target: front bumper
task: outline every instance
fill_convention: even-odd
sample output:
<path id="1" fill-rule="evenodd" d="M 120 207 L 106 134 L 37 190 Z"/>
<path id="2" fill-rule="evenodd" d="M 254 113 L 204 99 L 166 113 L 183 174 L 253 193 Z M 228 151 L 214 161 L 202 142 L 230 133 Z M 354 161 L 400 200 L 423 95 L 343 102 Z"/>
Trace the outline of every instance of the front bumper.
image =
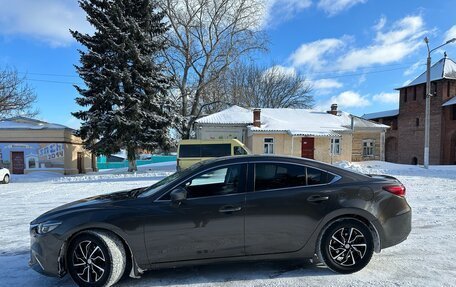
<path id="1" fill-rule="evenodd" d="M 38 272 L 47 276 L 59 277 L 63 277 L 66 273 L 64 266 L 64 256 L 62 256 L 64 251 L 64 242 L 53 234 L 51 233 L 41 235 L 36 233 L 36 232 L 33 228 L 30 233 L 31 241 L 30 257 L 29 266 L 34 270 Z"/>
<path id="2" fill-rule="evenodd" d="M 396 245 L 407 239 L 407 238 L 411 231 L 411 226 L 412 212 L 409 207 L 408 211 L 387 219 L 387 220 L 382 223 L 383 231 L 383 237 L 381 241 L 381 249 Z"/>

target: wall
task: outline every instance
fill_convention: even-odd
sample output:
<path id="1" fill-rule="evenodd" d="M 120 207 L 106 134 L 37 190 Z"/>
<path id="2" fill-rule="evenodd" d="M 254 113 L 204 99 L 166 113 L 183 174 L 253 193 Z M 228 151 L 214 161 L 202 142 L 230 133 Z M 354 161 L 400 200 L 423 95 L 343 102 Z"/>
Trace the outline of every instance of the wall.
<path id="1" fill-rule="evenodd" d="M 418 160 L 418 164 L 423 164 L 424 156 L 424 137 L 425 115 L 425 83 L 417 86 L 400 89 L 400 104 L 398 120 L 398 163 L 411 164 L 415 156 Z M 439 164 L 441 155 L 441 130 L 442 120 L 441 115 L 442 95 L 444 86 L 442 81 L 436 81 L 436 96 L 431 97 L 430 138 L 430 164 Z M 416 126 L 416 118 L 419 118 L 419 126 Z M 407 93 L 407 101 L 404 100 Z"/>
<path id="2" fill-rule="evenodd" d="M 442 144 L 441 157 L 441 164 L 456 164 L 456 141 L 455 143 L 456 135 L 456 120 L 453 120 L 453 109 L 454 105 L 442 107 L 442 127 L 441 140 Z M 456 81 L 445 80 L 443 84 L 443 90 L 442 101 L 445 102 L 452 98 L 452 97 L 456 96 Z"/>
<path id="3" fill-rule="evenodd" d="M 375 160 L 381 160 L 382 157 L 381 154 L 382 147 L 381 134 L 380 132 L 355 131 L 353 134 L 352 149 L 352 157 L 351 161 Z M 374 156 L 363 156 L 363 140 L 368 140 L 366 139 L 371 139 L 375 140 L 374 151 Z"/>
<path id="4" fill-rule="evenodd" d="M 247 143 L 246 130 L 246 126 L 215 126 L 195 125 L 196 131 L 196 138 L 204 140 L 213 139 L 237 139 L 245 144 Z"/>
<path id="5" fill-rule="evenodd" d="M 2 156 L 4 160 L 9 160 L 9 154 L 13 151 L 24 151 L 24 159 L 26 166 L 24 173 L 28 173 L 36 171 L 49 171 L 67 174 L 73 174 L 78 173 L 77 164 L 77 153 L 81 151 L 84 155 L 84 163 L 83 172 L 88 172 L 92 171 L 92 157 L 90 152 L 86 151 L 83 147 L 81 139 L 73 135 L 71 129 L 50 129 L 36 130 L 4 129 L 0 131 L 0 144 L 5 148 L 1 149 L 2 153 L 9 153 Z M 27 168 L 27 161 L 33 157 L 36 160 L 37 168 Z M 12 165 L 8 161 L 7 165 Z"/>
<path id="6" fill-rule="evenodd" d="M 255 133 L 247 139 L 247 146 L 251 149 L 254 154 L 263 154 L 264 138 L 274 138 L 274 154 L 281 155 L 289 155 L 301 157 L 301 141 L 302 137 L 293 137 L 293 145 L 291 140 L 291 136 L 287 134 L 263 134 Z M 350 162 L 351 158 L 352 138 L 351 134 L 343 134 L 341 138 L 341 155 L 334 155 L 331 160 L 330 147 L 330 137 L 319 137 L 315 138 L 314 153 L 314 159 L 329 163 L 345 160 Z"/>

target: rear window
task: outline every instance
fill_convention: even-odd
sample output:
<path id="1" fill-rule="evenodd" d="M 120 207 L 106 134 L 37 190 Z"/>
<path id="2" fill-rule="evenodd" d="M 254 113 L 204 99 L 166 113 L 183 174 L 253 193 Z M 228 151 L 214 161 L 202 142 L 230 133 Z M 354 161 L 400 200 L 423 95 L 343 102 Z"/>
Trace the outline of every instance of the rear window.
<path id="1" fill-rule="evenodd" d="M 201 153 L 201 150 L 200 145 L 181 145 L 179 148 L 179 157 L 182 158 L 200 157 Z"/>
<path id="2" fill-rule="evenodd" d="M 183 158 L 218 157 L 227 156 L 231 155 L 231 144 L 203 144 L 201 145 L 181 145 L 179 149 L 179 158 Z"/>
<path id="3" fill-rule="evenodd" d="M 259 163 L 255 165 L 255 191 L 269 190 L 274 189 L 287 188 L 301 186 L 323 184 L 331 182 L 335 176 L 329 173 L 316 169 L 298 165 L 279 163 Z"/>
<path id="4" fill-rule="evenodd" d="M 229 144 L 205 144 L 201 145 L 201 157 L 215 157 L 230 156 L 231 154 L 231 145 Z"/>
<path id="5" fill-rule="evenodd" d="M 299 186 L 306 186 L 306 169 L 304 166 L 285 164 L 264 163 L 260 163 L 255 165 L 255 190 L 257 191 L 275 189 Z"/>
<path id="6" fill-rule="evenodd" d="M 334 179 L 334 175 L 328 173 L 317 169 L 311 168 L 307 168 L 307 184 L 310 185 L 325 184 L 330 182 Z"/>

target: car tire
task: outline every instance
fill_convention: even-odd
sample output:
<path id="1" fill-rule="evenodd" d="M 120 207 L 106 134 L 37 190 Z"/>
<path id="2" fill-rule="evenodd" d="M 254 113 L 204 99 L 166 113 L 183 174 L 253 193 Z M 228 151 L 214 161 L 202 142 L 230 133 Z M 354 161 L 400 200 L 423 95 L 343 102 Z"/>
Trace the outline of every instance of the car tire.
<path id="1" fill-rule="evenodd" d="M 336 221 L 323 231 L 318 250 L 318 257 L 332 270 L 339 273 L 346 274 L 357 272 L 364 268 L 369 262 L 373 254 L 374 246 L 373 237 L 368 227 L 360 221 L 355 219 L 343 219 L 345 220 Z"/>
<path id="2" fill-rule="evenodd" d="M 6 174 L 3 179 L 1 183 L 4 184 L 8 184 L 10 181 L 10 176 L 7 174 Z"/>
<path id="3" fill-rule="evenodd" d="M 117 236 L 109 232 L 101 231 L 89 231 L 77 236 L 76 238 L 72 240 L 68 248 L 67 255 L 67 266 L 69 274 L 78 286 L 111 286 L 120 280 L 124 272 L 126 264 L 126 253 L 122 242 Z"/>

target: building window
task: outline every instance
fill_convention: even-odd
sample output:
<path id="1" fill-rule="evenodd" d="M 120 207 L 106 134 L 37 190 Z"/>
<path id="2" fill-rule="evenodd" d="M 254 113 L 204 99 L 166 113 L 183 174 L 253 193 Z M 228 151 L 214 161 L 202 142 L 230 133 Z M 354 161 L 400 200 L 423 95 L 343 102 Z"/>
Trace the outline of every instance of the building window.
<path id="1" fill-rule="evenodd" d="M 414 86 L 414 90 L 413 99 L 415 102 L 417 98 L 417 86 Z"/>
<path id="2" fill-rule="evenodd" d="M 456 105 L 452 105 L 452 120 L 456 120 Z"/>
<path id="3" fill-rule="evenodd" d="M 36 162 L 34 158 L 30 158 L 28 163 L 28 167 L 29 169 L 36 168 Z"/>
<path id="4" fill-rule="evenodd" d="M 451 97 L 450 96 L 450 91 L 451 85 L 449 80 L 447 83 L 447 98 Z"/>
<path id="5" fill-rule="evenodd" d="M 363 140 L 363 156 L 374 156 L 374 147 L 375 141 L 372 139 L 365 139 L 367 140 Z"/>
<path id="6" fill-rule="evenodd" d="M 405 88 L 404 91 L 404 102 L 407 102 L 407 89 L 409 88 Z"/>
<path id="7" fill-rule="evenodd" d="M 437 83 L 435 82 L 431 82 L 431 95 L 435 96 L 437 93 Z"/>
<path id="8" fill-rule="evenodd" d="M 340 155 L 341 148 L 340 147 L 340 141 L 342 141 L 338 138 L 331 138 L 331 151 L 330 149 L 331 155 Z"/>
<path id="9" fill-rule="evenodd" d="M 426 99 L 427 87 L 425 83 L 423 86 L 423 99 Z"/>
<path id="10" fill-rule="evenodd" d="M 265 138 L 264 141 L 264 154 L 274 154 L 274 139 L 272 138 Z"/>
<path id="11" fill-rule="evenodd" d="M 420 122 L 418 117 L 417 119 L 416 117 L 416 127 L 420 126 L 419 125 L 419 121 Z"/>

